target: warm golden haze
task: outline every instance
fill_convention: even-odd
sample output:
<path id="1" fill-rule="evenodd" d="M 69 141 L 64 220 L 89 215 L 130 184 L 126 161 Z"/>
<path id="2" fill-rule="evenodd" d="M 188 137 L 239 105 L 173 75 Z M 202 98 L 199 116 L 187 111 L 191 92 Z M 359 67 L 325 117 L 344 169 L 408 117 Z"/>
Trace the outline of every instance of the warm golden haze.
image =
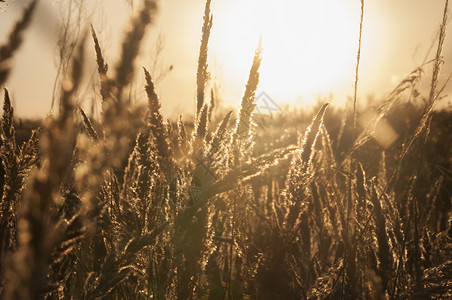
<path id="1" fill-rule="evenodd" d="M 250 47 L 246 71 L 237 52 L 226 64 L 237 78 L 229 79 L 215 74 L 217 58 L 233 51 L 215 41 L 216 15 L 241 15 L 226 11 L 222 0 L 206 0 L 197 8 L 187 1 L 159 2 L 155 0 L 123 1 L 129 17 L 119 39 L 107 34 L 99 19 L 90 16 L 87 0 L 70 0 L 61 6 L 64 25 L 58 33 L 56 79 L 50 89 L 53 110 L 45 119 L 34 121 L 18 117 L 11 87 L 2 89 L 3 107 L 0 126 L 0 300 L 69 299 L 221 299 L 226 300 L 307 299 L 452 299 L 452 108 L 446 107 L 449 76 L 447 65 L 449 1 L 441 1 L 434 42 L 413 71 L 394 83 L 394 89 L 362 103 L 369 68 L 384 60 L 383 47 L 369 49 L 369 39 L 379 34 L 371 30 L 375 1 L 359 0 L 357 28 L 353 29 L 356 49 L 346 43 L 347 37 L 329 37 L 330 33 L 341 34 L 331 21 L 356 7 L 325 1 L 327 5 L 281 2 L 285 9 L 267 2 L 241 2 L 237 9 L 250 9 L 243 17 L 260 23 L 256 12 L 274 20 L 274 24 L 261 23 L 242 36 L 237 32 L 232 36 L 235 47 Z M 24 7 L 13 24 L 5 42 L 0 43 L 0 86 L 11 81 L 19 49 L 26 45 L 42 0 L 34 0 Z M 314 78 L 330 79 L 324 85 L 340 84 L 341 76 L 352 82 L 352 96 L 345 106 L 333 105 L 337 100 L 320 98 L 314 106 L 285 107 L 280 92 L 295 93 L 316 85 Z M 322 36 L 329 39 L 335 53 L 353 51 L 349 65 L 339 66 L 348 59 L 338 56 L 330 61 Z M 155 33 L 160 11 L 160 25 L 170 24 L 167 43 Z M 266 67 L 272 82 L 264 78 L 265 48 L 277 53 Z M 177 104 L 190 113 L 165 114 L 164 105 Z M 234 82 L 241 77 L 240 92 L 228 103 L 227 93 L 235 94 Z M 15 89 L 26 92 L 32 89 L 24 79 Z M 303 37 L 304 46 L 297 37 L 298 26 L 305 27 L 299 32 L 314 32 Z M 266 30 L 259 42 L 253 41 L 256 30 Z M 297 10 L 319 11 L 316 18 Z M 198 28 L 198 34 L 188 34 L 190 25 Z M 184 38 L 186 48 L 173 47 Z M 283 19 L 279 13 L 290 11 L 289 19 Z M 265 36 L 275 43 L 265 46 Z M 395 69 L 389 65 L 388 79 Z M 187 75 L 192 84 L 183 84 Z M 289 47 L 279 55 L 282 45 Z M 365 56 L 376 60 L 371 65 Z M 345 68 L 354 70 L 348 77 Z M 90 27 L 81 26 L 91 19 Z M 32 63 L 25 70 L 35 70 Z M 270 83 L 293 86 L 285 88 Z M 183 13 L 175 13 L 185 5 Z"/>
<path id="2" fill-rule="evenodd" d="M 316 102 L 316 95 L 320 93 L 326 96 L 332 91 L 338 91 L 342 94 L 350 87 L 354 72 L 353 68 L 357 46 L 357 11 L 351 1 L 259 1 L 229 1 L 220 7 L 213 36 L 211 48 L 220 65 L 221 74 L 225 76 L 229 85 L 236 86 L 250 66 L 249 55 L 256 46 L 260 35 L 263 39 L 263 56 L 261 89 L 282 103 L 297 104 L 298 96 L 302 96 L 304 105 Z"/>
<path id="3" fill-rule="evenodd" d="M 319 95 L 332 101 L 333 105 L 343 105 L 348 97 L 353 95 L 354 70 L 359 22 L 359 1 L 346 0 L 294 1 L 219 0 L 212 3 L 214 22 L 210 44 L 209 69 L 211 76 L 208 86 L 216 86 L 225 105 L 233 107 L 239 104 L 251 63 L 250 59 L 261 35 L 263 39 L 263 58 L 259 91 L 264 91 L 279 103 L 297 106 L 315 103 Z M 373 94 L 378 98 L 388 94 L 398 82 L 424 61 L 432 59 L 431 43 L 437 35 L 438 21 L 441 17 L 441 1 L 407 0 L 396 1 L 382 0 L 367 2 L 365 17 L 359 93 L 360 103 L 365 103 L 367 96 Z M 192 77 L 197 61 L 204 3 L 200 0 L 167 0 L 159 2 L 159 14 L 153 27 L 148 33 L 148 39 L 141 52 L 140 64 L 152 69 L 158 59 L 156 73 L 172 66 L 173 70 L 157 81 L 157 87 L 163 100 L 162 106 L 165 115 L 193 112 L 196 84 Z M 56 22 L 62 22 L 67 15 L 65 2 L 42 0 L 38 6 L 37 13 L 23 46 L 15 59 L 15 66 L 8 84 L 17 101 L 17 113 L 22 116 L 45 116 L 49 111 L 58 62 Z M 140 6 L 139 1 L 112 0 L 107 2 L 98 0 L 84 3 L 83 29 L 89 29 L 90 22 L 96 26 L 100 38 L 106 46 L 105 55 L 113 61 L 117 58 L 118 46 L 123 34 L 122 29 L 133 14 Z M 9 1 L 6 11 L 0 14 L 0 37 L 6 38 L 9 28 L 20 15 L 20 9 L 25 2 Z M 92 87 L 88 84 L 97 68 L 90 63 L 86 76 L 84 101 L 87 106 L 92 99 Z M 77 17 L 77 0 L 73 0 L 73 22 Z M 445 42 L 445 56 L 450 55 L 450 41 Z M 25 90 L 18 88 L 23 80 L 32 88 Z M 138 80 L 134 94 L 143 96 Z M 445 75 L 452 67 L 446 58 Z M 163 46 L 157 57 L 155 49 Z M 26 68 L 30 65 L 36 66 L 31 71 Z M 87 50 L 87 55 L 92 57 L 92 53 Z"/>

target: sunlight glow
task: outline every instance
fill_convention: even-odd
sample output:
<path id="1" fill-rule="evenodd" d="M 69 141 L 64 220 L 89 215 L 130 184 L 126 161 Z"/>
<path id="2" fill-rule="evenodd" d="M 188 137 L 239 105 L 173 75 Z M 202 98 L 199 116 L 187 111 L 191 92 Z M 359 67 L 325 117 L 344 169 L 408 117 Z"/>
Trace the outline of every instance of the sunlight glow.
<path id="1" fill-rule="evenodd" d="M 278 98 L 278 102 L 293 103 L 301 95 L 303 104 L 315 102 L 315 96 L 319 93 L 323 95 L 342 89 L 351 90 L 356 62 L 357 41 L 359 25 L 359 1 L 341 0 L 294 1 L 288 0 L 279 1 L 257 0 L 230 0 L 215 10 L 211 49 L 213 55 L 222 67 L 222 73 L 227 82 L 244 87 L 252 61 L 252 57 L 260 36 L 263 36 L 263 55 L 260 90 L 265 90 L 272 98 Z"/>

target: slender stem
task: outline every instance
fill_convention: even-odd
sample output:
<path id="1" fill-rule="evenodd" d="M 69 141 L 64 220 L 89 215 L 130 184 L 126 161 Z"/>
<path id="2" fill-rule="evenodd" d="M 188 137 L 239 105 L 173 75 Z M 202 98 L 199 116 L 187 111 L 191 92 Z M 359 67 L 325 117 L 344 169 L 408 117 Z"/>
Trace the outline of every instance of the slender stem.
<path id="1" fill-rule="evenodd" d="M 356 108 L 357 96 L 357 92 L 359 76 L 359 69 L 361 52 L 362 30 L 363 26 L 364 6 L 364 0 L 361 0 L 361 12 L 360 23 L 359 38 L 359 42 L 357 56 L 357 60 L 355 72 L 354 94 L 353 107 L 353 139 L 352 139 L 354 142 L 356 126 L 357 118 Z"/>
<path id="2" fill-rule="evenodd" d="M 60 60 L 56 76 L 53 87 L 52 98 L 51 106 L 51 110 L 52 112 L 55 104 L 56 92 L 58 81 L 63 67 L 64 51 L 65 47 L 66 49 L 67 37 L 68 33 L 70 24 L 71 22 L 72 0 L 69 3 L 67 18 L 66 19 L 67 21 L 65 25 L 61 48 L 60 49 Z"/>

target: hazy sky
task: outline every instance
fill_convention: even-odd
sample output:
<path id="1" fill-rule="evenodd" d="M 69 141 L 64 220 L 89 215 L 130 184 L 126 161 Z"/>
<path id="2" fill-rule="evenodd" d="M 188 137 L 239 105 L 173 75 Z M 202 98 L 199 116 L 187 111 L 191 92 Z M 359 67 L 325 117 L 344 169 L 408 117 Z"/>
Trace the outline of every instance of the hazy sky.
<path id="1" fill-rule="evenodd" d="M 333 103 L 344 103 L 347 96 L 352 94 L 357 51 L 360 8 L 360 0 L 284 0 L 280 1 L 258 0 L 212 0 L 213 25 L 209 49 L 209 70 L 211 74 L 211 85 L 216 87 L 225 106 L 238 107 L 242 96 L 256 46 L 262 34 L 263 40 L 263 57 L 259 91 L 265 91 L 277 104 L 305 105 L 314 103 L 318 95 L 328 98 L 331 92 Z M 359 96 L 363 100 L 368 95 L 384 96 L 405 76 L 424 61 L 425 56 L 437 33 L 442 16 L 444 0 L 367 0 L 365 4 L 364 25 L 360 71 Z M 194 110 L 196 70 L 205 0 L 161 0 L 159 14 L 152 27 L 138 63 L 158 73 L 159 69 L 173 66 L 173 70 L 157 83 L 164 113 L 168 116 Z M 40 0 L 37 13 L 30 28 L 25 37 L 25 43 L 15 58 L 13 71 L 7 84 L 15 102 L 16 112 L 21 117 L 43 116 L 49 111 L 56 72 L 56 23 L 62 19 L 61 14 L 69 1 Z M 91 22 L 96 27 L 110 67 L 118 60 L 117 48 L 123 35 L 124 26 L 133 12 L 126 0 L 87 1 L 86 11 L 91 17 L 83 20 L 85 25 Z M 4 42 L 12 25 L 20 16 L 22 7 L 29 1 L 16 0 L 0 13 L 0 43 Z M 443 81 L 452 69 L 452 62 L 448 61 L 452 48 L 449 34 L 446 38 L 444 53 L 446 62 L 443 71 Z M 88 71 L 87 80 L 95 75 L 95 60 L 91 39 L 87 46 Z M 163 43 L 163 49 L 158 59 L 158 65 L 154 67 L 155 47 L 158 36 Z M 137 78 L 137 97 L 144 96 L 142 87 L 138 83 L 143 79 Z M 80 96 L 87 104 L 90 87 Z M 139 7 L 139 1 L 135 1 L 135 8 Z M 433 50 L 428 59 L 433 57 Z"/>

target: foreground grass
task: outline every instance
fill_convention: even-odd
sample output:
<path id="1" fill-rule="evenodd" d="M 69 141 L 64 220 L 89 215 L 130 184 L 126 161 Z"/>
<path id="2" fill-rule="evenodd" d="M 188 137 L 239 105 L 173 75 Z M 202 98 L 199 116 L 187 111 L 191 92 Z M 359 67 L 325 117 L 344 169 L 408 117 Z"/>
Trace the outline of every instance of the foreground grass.
<path id="1" fill-rule="evenodd" d="M 266 120 L 267 127 L 259 126 L 254 112 L 261 57 L 260 45 L 256 51 L 240 109 L 236 117 L 230 112 L 213 111 L 213 104 L 205 103 L 208 45 L 211 27 L 210 0 L 206 4 L 197 78 L 197 109 L 193 125 L 180 118 L 177 123 L 165 122 L 160 112 L 160 102 L 150 73 L 144 68 L 147 114 L 143 117 L 143 108 L 129 105 L 126 89 L 136 71 L 134 64 L 146 27 L 152 20 L 156 7 L 154 1 L 147 0 L 124 38 L 120 63 L 109 69 L 103 56 L 101 44 L 92 30 L 99 72 L 102 113 L 100 120 L 92 120 L 75 104 L 83 69 L 83 41 L 76 49 L 65 84 L 61 86 L 59 114 L 46 119 L 24 144 L 17 141 L 13 109 L 6 89 L 1 132 L 2 141 L 1 154 L 5 173 L 0 215 L 1 297 L 7 299 L 111 298 L 116 299 L 206 299 L 395 298 L 447 298 L 452 296 L 452 273 L 450 211 L 451 150 L 449 132 L 440 127 L 451 126 L 450 113 L 432 111 L 441 91 L 438 85 L 445 19 L 442 24 L 430 93 L 424 98 L 413 92 L 419 84 L 417 73 L 410 74 L 383 102 L 368 110 L 374 112 L 370 122 L 357 127 L 357 111 L 341 113 L 322 103 L 313 114 L 291 112 Z M 380 136 L 382 124 L 389 124 L 398 134 L 390 143 L 382 143 Z M 1 51 L 0 65 L 8 75 L 7 61 L 14 51 L 10 46 L 10 54 Z M 25 26 L 17 26 L 12 36 L 19 37 Z M 28 20 L 33 10 L 32 5 L 23 18 Z"/>

